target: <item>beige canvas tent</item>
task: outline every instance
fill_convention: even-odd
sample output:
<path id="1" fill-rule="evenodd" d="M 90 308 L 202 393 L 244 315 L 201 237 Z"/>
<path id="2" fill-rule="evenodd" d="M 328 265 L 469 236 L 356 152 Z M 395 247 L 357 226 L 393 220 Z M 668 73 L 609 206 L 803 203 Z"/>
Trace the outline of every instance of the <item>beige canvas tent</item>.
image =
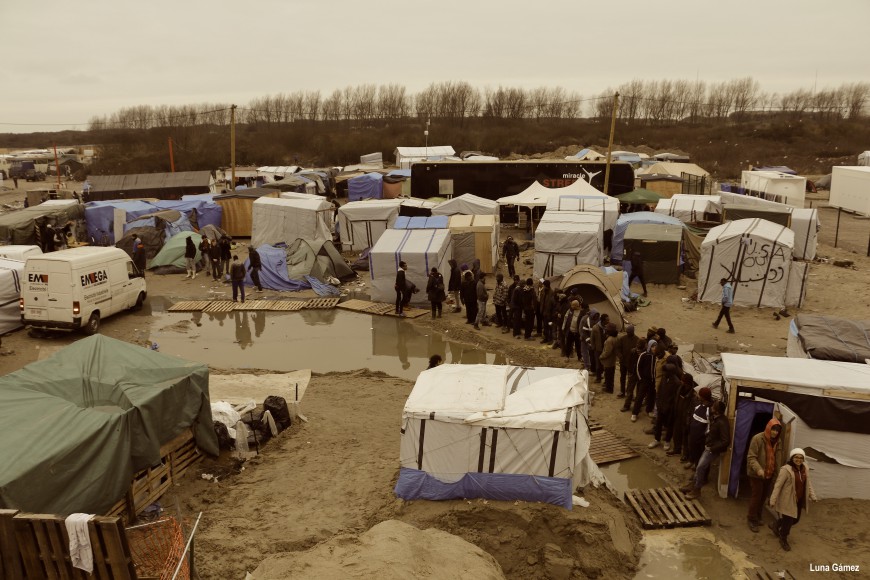
<path id="1" fill-rule="evenodd" d="M 254 189 L 240 190 L 220 195 L 214 196 L 213 201 L 222 208 L 221 227 L 227 234 L 233 237 L 250 237 L 252 229 L 252 209 L 254 201 L 262 197 L 278 198 L 280 190 L 269 188 L 256 188 Z"/>
<path id="2" fill-rule="evenodd" d="M 600 267 L 581 263 L 564 274 L 558 288 L 569 292 L 575 288 L 586 304 L 600 313 L 609 315 L 610 320 L 621 330 L 623 326 L 624 308 L 620 297 L 622 273 L 606 274 Z"/>
<path id="3" fill-rule="evenodd" d="M 449 228 L 453 242 L 453 256 L 460 263 L 469 263 L 462 260 L 460 256 L 467 247 L 472 257 L 480 260 L 481 270 L 486 273 L 493 273 L 498 260 L 499 230 L 499 221 L 497 215 L 454 215 L 449 218 Z"/>

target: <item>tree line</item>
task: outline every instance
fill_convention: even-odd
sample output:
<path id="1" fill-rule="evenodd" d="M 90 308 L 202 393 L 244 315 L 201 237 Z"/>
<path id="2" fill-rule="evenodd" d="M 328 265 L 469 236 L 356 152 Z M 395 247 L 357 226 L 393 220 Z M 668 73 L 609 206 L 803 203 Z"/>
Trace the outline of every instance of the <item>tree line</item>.
<path id="1" fill-rule="evenodd" d="M 435 119 L 452 126 L 463 127 L 470 120 L 529 120 L 534 121 L 589 118 L 611 118 L 615 93 L 619 93 L 617 116 L 621 122 L 649 125 L 678 123 L 720 123 L 775 116 L 795 118 L 811 115 L 823 122 L 859 118 L 866 115 L 870 98 L 870 82 L 845 83 L 837 87 L 818 90 L 800 89 L 781 94 L 764 92 L 759 82 L 750 77 L 715 83 L 683 80 L 633 80 L 585 98 L 579 93 L 559 87 L 503 87 L 479 89 L 464 81 L 433 82 L 419 93 L 412 93 L 400 84 L 348 86 L 325 95 L 318 91 L 298 91 L 263 96 L 235 109 L 236 123 L 258 126 L 282 125 L 292 123 L 338 122 L 353 126 L 385 126 L 393 122 Z M 231 121 L 231 105 L 227 103 L 202 103 L 197 105 L 167 106 L 142 105 L 124 108 L 108 115 L 92 117 L 88 130 L 178 128 L 204 125 L 227 126 Z"/>

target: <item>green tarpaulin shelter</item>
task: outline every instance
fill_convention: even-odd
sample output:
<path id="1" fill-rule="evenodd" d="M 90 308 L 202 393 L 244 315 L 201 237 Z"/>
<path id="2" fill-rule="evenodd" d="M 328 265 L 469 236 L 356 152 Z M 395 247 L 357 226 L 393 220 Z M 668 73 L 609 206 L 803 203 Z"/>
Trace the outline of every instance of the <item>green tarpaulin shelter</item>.
<path id="1" fill-rule="evenodd" d="M 664 197 L 663 196 L 653 191 L 642 188 L 638 188 L 631 192 L 629 192 L 615 196 L 621 203 L 630 204 L 654 204 Z"/>
<path id="2" fill-rule="evenodd" d="M 85 224 L 84 206 L 75 200 L 50 200 L 38 205 L 0 215 L 0 241 L 16 245 L 33 245 L 39 242 L 37 230 L 40 226 L 52 225 L 59 228 L 71 223 L 75 225 L 75 232 L 79 234 L 78 239 L 83 240 L 80 234 L 86 231 Z"/>
<path id="3" fill-rule="evenodd" d="M 199 264 L 201 255 L 199 247 L 202 237 L 201 235 L 190 231 L 184 231 L 173 236 L 168 240 L 157 254 L 148 264 L 148 269 L 161 268 L 156 272 L 159 274 L 182 273 L 186 271 L 185 255 L 186 241 L 188 237 L 192 238 L 197 249 L 196 252 L 195 262 Z"/>
<path id="4" fill-rule="evenodd" d="M 208 388 L 208 370 L 206 366 L 159 353 L 118 340 L 96 335 L 76 342 L 53 355 L 0 378 L 0 423 L 3 427 L 3 437 L 0 441 L 0 507 L 38 513 L 68 514 L 78 512 L 104 514 L 126 493 L 136 472 L 160 462 L 160 447 L 192 426 L 198 447 L 215 456 L 219 451 L 212 420 Z"/>

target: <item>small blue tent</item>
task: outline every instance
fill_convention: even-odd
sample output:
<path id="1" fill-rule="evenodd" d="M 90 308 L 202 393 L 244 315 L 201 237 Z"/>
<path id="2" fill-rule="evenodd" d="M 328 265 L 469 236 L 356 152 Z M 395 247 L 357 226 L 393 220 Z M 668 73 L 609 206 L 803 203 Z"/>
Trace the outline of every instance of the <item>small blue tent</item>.
<path id="1" fill-rule="evenodd" d="M 383 196 L 383 176 L 378 173 L 368 173 L 348 180 L 348 201 L 357 201 L 367 199 L 381 199 Z"/>

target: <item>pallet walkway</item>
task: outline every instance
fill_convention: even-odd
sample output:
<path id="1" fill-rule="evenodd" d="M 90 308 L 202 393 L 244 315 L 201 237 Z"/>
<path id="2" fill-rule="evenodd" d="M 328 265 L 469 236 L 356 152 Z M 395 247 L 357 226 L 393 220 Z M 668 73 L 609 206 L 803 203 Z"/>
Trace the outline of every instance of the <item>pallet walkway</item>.
<path id="1" fill-rule="evenodd" d="M 600 427 L 596 430 L 593 430 L 591 434 L 591 441 L 589 454 L 593 461 L 598 465 L 602 465 L 627 459 L 633 458 L 639 456 L 639 453 L 635 451 L 627 445 L 618 439 L 610 432 Z"/>
<path id="2" fill-rule="evenodd" d="M 637 489 L 625 491 L 625 499 L 638 515 L 644 529 L 651 529 L 698 526 L 711 524 L 711 520 L 698 500 L 687 499 L 684 494 L 671 486 L 661 488 L 641 490 Z"/>
<path id="3" fill-rule="evenodd" d="M 338 305 L 339 298 L 330 297 L 328 298 L 317 298 L 305 300 L 249 300 L 243 303 L 226 300 L 215 300 L 181 301 L 174 304 L 167 310 L 171 312 L 206 312 L 210 313 L 240 311 L 274 311 L 281 312 L 298 311 L 302 309 L 331 309 Z"/>
<path id="4" fill-rule="evenodd" d="M 752 568 L 743 569 L 747 579 L 752 580 L 779 580 L 783 579 L 790 580 L 796 580 L 796 577 L 789 571 L 784 569 L 784 570 L 774 572 L 770 572 L 762 567 L 758 567 Z"/>
<path id="5" fill-rule="evenodd" d="M 588 420 L 587 418 L 587 424 L 591 432 L 598 431 L 602 429 L 603 429 L 603 425 L 599 423 L 593 419 L 589 418 Z"/>
<path id="6" fill-rule="evenodd" d="M 387 316 L 399 317 L 395 312 L 395 304 L 374 302 L 356 299 L 351 299 L 337 305 L 336 307 L 359 312 Z M 404 309 L 405 318 L 416 318 L 432 312 L 429 310 L 409 307 Z"/>

